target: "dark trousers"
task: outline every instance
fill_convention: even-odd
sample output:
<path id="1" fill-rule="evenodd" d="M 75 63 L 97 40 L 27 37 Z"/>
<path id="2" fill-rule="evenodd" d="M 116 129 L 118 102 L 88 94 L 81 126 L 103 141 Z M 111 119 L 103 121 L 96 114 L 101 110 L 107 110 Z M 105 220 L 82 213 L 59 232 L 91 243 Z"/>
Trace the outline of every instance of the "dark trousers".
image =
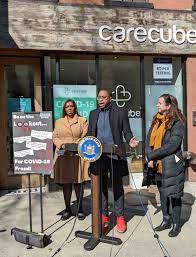
<path id="1" fill-rule="evenodd" d="M 105 156 L 102 156 L 100 160 L 101 164 L 100 170 L 101 178 L 102 198 L 102 214 L 106 216 L 108 215 L 108 187 L 110 183 L 113 190 L 112 189 L 114 196 L 114 204 L 115 212 L 117 216 L 123 216 L 124 214 L 124 192 L 122 178 L 120 174 L 120 168 L 119 161 Z M 109 180 L 108 174 L 110 175 L 110 179 Z"/>
<path id="2" fill-rule="evenodd" d="M 182 203 L 181 198 L 168 197 L 164 195 L 164 194 L 161 190 L 161 183 L 160 183 L 158 184 L 157 185 L 159 190 L 160 196 L 161 207 L 163 215 L 163 219 L 167 220 L 170 219 L 170 204 L 172 208 L 172 219 L 174 224 L 180 224 L 181 209 Z"/>

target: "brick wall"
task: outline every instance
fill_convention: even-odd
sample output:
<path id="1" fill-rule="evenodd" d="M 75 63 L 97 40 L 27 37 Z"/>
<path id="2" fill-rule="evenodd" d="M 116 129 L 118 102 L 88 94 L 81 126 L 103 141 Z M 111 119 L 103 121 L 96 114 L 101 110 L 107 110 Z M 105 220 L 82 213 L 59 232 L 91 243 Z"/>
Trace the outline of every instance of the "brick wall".
<path id="1" fill-rule="evenodd" d="M 72 3 L 77 4 L 91 4 L 102 5 L 104 4 L 104 0 L 59 0 L 59 3 L 70 3 L 74 4 Z"/>
<path id="2" fill-rule="evenodd" d="M 154 8 L 159 9 L 165 9 L 182 10 L 192 10 L 192 6 L 194 2 L 194 0 L 149 0 L 149 2 L 154 4 Z M 59 0 L 60 3 L 67 3 L 84 4 L 89 4 L 104 5 L 104 0 Z M 140 2 L 143 0 L 135 0 L 135 2 Z"/>
<path id="3" fill-rule="evenodd" d="M 195 70 L 196 64 L 196 58 L 188 58 L 187 61 L 187 112 L 188 138 L 188 151 L 190 151 L 196 153 L 196 126 L 193 126 L 192 123 L 192 111 L 196 111 L 196 103 L 195 99 L 196 93 L 196 74 Z M 196 181 L 196 167 L 192 167 L 194 168 L 189 168 L 189 172 L 188 175 L 189 181 Z"/>
<path id="4" fill-rule="evenodd" d="M 194 2 L 194 0 L 149 0 L 149 2 L 154 4 L 154 8 L 159 9 L 164 9 L 187 10 L 192 10 L 192 6 Z"/>

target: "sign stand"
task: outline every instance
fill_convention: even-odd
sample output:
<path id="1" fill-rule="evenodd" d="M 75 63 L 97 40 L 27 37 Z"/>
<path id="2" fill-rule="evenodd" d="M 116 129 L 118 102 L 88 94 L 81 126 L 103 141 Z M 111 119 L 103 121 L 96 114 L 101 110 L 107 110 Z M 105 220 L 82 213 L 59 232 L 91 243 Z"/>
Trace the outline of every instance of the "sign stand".
<path id="1" fill-rule="evenodd" d="M 26 175 L 28 175 L 28 186 L 29 200 L 29 218 L 30 228 L 30 232 L 32 232 L 32 209 L 31 194 L 31 179 L 30 175 L 31 175 L 30 173 Z M 32 247 L 33 246 L 29 245 L 28 244 L 27 249 L 32 249 Z"/>
<path id="2" fill-rule="evenodd" d="M 14 170 L 16 174 L 24 174 L 28 176 L 28 184 L 29 206 L 29 217 L 30 231 L 22 230 L 18 228 L 13 228 L 12 232 L 17 242 L 18 241 L 27 244 L 27 248 L 30 249 L 34 246 L 42 248 L 49 243 L 49 236 L 43 234 L 43 195 L 42 180 L 44 177 L 44 175 L 50 174 L 53 169 L 53 157 L 52 124 L 52 112 L 46 111 L 42 112 L 13 112 L 12 115 L 13 137 L 14 163 Z M 33 232 L 32 225 L 32 203 L 31 174 L 35 174 L 39 175 L 40 203 L 41 233 Z"/>
<path id="3" fill-rule="evenodd" d="M 42 186 L 42 175 L 41 173 L 39 177 L 40 181 L 40 205 L 41 219 L 41 233 L 43 233 L 43 201 Z"/>
<path id="4" fill-rule="evenodd" d="M 29 220 L 30 228 L 30 232 L 32 232 L 32 206 L 31 189 L 31 175 L 30 173 L 26 175 L 28 175 L 28 185 L 29 201 Z M 41 218 L 40 216 L 41 222 L 41 233 L 43 233 L 43 202 L 42 185 L 42 174 L 39 174 L 40 188 L 40 210 Z M 32 247 L 33 246 L 29 245 L 28 244 L 27 249 L 32 249 Z"/>

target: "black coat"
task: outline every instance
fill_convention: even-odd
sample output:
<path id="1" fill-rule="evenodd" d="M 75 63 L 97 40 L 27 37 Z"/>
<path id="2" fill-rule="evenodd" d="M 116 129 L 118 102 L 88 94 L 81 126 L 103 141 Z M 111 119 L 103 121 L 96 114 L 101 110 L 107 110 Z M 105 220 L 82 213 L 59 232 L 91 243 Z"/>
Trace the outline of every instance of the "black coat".
<path id="1" fill-rule="evenodd" d="M 123 135 L 125 139 L 128 144 L 130 140 L 133 136 L 129 123 L 128 115 L 127 111 L 123 108 L 121 108 L 117 107 L 114 103 L 111 103 L 111 106 L 109 112 L 109 117 L 110 125 L 112 133 L 114 144 L 118 146 L 122 154 L 119 158 L 119 162 L 122 162 L 122 168 L 121 172 L 122 176 L 126 175 L 128 174 L 128 170 L 127 163 L 125 158 L 126 154 L 125 144 L 123 141 Z M 97 123 L 99 115 L 101 109 L 99 108 L 96 109 L 90 112 L 89 123 L 88 129 L 87 136 L 92 136 L 96 137 L 97 135 Z M 91 165 L 90 169 L 93 170 L 94 166 L 92 162 Z"/>
<path id="2" fill-rule="evenodd" d="M 184 124 L 179 120 L 175 120 L 172 124 L 171 129 L 166 129 L 166 131 L 162 142 L 162 146 L 159 149 L 153 150 L 149 147 L 149 141 L 152 128 L 149 131 L 147 138 L 146 149 L 146 153 L 148 161 L 152 160 L 156 161 L 157 160 L 161 160 L 162 164 L 161 188 L 161 192 L 168 197 L 170 196 L 180 198 L 183 194 L 184 185 L 185 177 L 185 170 L 181 148 L 184 135 Z M 176 157 L 180 159 L 179 161 L 176 161 Z"/>

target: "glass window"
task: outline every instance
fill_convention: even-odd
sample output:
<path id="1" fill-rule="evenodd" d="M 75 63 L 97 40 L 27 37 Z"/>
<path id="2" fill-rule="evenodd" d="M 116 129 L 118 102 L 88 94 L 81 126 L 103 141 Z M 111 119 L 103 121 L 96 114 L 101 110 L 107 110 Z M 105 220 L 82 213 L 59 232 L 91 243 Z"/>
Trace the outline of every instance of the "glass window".
<path id="1" fill-rule="evenodd" d="M 88 119 L 90 111 L 96 108 L 97 104 L 96 103 L 96 96 L 97 92 L 96 87 L 95 59 L 95 56 L 76 56 L 72 56 L 62 57 L 60 59 L 60 84 L 53 85 L 53 92 L 54 114 L 54 120 L 62 117 L 62 108 L 64 103 L 67 99 L 71 99 L 75 100 L 78 108 L 79 114 L 84 117 Z"/>
<path id="2" fill-rule="evenodd" d="M 164 93 L 168 93 L 173 95 L 177 98 L 180 108 L 183 112 L 183 89 L 182 76 L 182 72 L 181 57 L 145 57 L 144 65 L 145 67 L 145 92 L 146 110 L 145 108 L 146 114 L 146 133 L 149 130 L 153 116 L 157 113 L 157 108 L 156 108 L 158 97 Z"/>
<path id="3" fill-rule="evenodd" d="M 142 172 L 142 142 L 142 125 L 140 108 L 141 104 L 140 79 L 140 58 L 131 56 L 127 57 L 123 56 L 100 56 L 100 64 L 99 62 L 100 72 L 99 76 L 100 78 L 100 84 L 101 88 L 105 88 L 112 92 L 112 97 L 117 106 L 126 108 L 128 110 L 128 114 L 131 128 L 133 133 L 140 141 L 140 146 L 136 150 L 132 150 L 127 146 L 127 153 L 130 157 L 128 159 L 129 164 L 130 162 L 131 167 L 130 167 L 133 172 Z"/>
<path id="4" fill-rule="evenodd" d="M 33 101 L 34 97 L 33 88 L 34 90 L 33 67 L 30 65 L 5 65 L 4 68 L 5 86 L 7 94 L 7 103 L 8 117 L 7 128 L 8 126 L 7 133 L 7 149 L 9 164 L 9 172 L 12 173 L 13 161 L 13 156 L 12 121 L 12 112 L 16 112 L 21 111 L 28 112 L 34 110 Z"/>
<path id="5" fill-rule="evenodd" d="M 96 84 L 95 65 L 95 57 L 93 56 L 72 56 L 64 58 L 60 58 L 60 80 L 61 84 L 74 85 L 94 85 Z"/>

